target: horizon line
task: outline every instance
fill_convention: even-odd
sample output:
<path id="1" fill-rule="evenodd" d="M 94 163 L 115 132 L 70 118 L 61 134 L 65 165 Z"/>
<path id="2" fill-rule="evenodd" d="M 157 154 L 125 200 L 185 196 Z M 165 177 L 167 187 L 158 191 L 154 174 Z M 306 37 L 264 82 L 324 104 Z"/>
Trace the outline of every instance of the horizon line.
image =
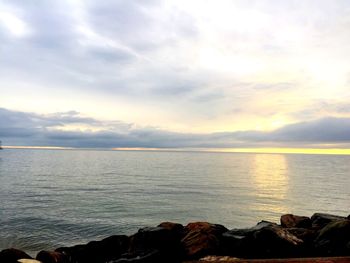
<path id="1" fill-rule="evenodd" d="M 2 148 L 5 149 L 25 149 L 48 150 L 98 150 L 121 151 L 142 151 L 175 152 L 199 152 L 234 153 L 256 153 L 279 154 L 307 154 L 330 155 L 350 155 L 350 149 L 346 148 L 316 148 L 304 147 L 306 148 L 298 147 L 263 147 L 241 148 L 166 148 L 144 147 L 115 147 L 111 148 L 101 147 L 72 147 L 50 146 L 25 146 L 3 145 Z"/>

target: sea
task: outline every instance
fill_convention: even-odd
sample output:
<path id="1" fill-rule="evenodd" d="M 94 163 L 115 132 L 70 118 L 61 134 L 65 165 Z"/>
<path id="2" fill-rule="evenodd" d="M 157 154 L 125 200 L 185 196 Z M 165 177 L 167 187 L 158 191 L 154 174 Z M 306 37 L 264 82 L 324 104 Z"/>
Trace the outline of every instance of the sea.
<path id="1" fill-rule="evenodd" d="M 156 226 L 165 220 L 185 224 L 189 222 L 204 221 L 221 224 L 230 229 L 250 227 L 262 220 L 278 222 L 281 215 L 287 213 L 309 216 L 316 212 L 328 213 L 346 216 L 350 214 L 350 155 L 272 154 L 195 152 L 78 150 L 5 149 L 0 152 L 0 249 L 15 247 L 33 254 L 40 250 L 80 244 L 118 234 L 133 234 L 141 227 Z"/>

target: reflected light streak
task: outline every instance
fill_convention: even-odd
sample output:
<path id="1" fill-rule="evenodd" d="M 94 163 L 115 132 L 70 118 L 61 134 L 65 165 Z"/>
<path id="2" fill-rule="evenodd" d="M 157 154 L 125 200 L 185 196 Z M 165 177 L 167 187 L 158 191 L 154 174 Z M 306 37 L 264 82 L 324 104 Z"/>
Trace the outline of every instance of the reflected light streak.
<path id="1" fill-rule="evenodd" d="M 288 177 L 287 173 L 288 169 L 288 164 L 285 155 L 273 154 L 256 154 L 254 157 L 252 169 L 252 178 L 257 192 L 256 194 L 257 198 L 255 202 L 253 202 L 253 209 L 257 211 L 265 211 L 261 213 L 271 214 L 274 221 L 275 219 L 273 215 L 278 216 L 282 213 L 284 213 L 288 210 L 285 204 L 286 195 L 288 190 Z"/>

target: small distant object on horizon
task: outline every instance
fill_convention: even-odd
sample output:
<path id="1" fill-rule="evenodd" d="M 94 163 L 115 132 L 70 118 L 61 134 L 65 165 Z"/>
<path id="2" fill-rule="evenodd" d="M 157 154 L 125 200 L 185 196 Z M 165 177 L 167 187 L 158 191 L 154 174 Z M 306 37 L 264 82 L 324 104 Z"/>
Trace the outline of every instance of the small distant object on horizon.
<path id="1" fill-rule="evenodd" d="M 2 142 L 0 140 L 0 150 L 4 149 L 2 147 Z"/>

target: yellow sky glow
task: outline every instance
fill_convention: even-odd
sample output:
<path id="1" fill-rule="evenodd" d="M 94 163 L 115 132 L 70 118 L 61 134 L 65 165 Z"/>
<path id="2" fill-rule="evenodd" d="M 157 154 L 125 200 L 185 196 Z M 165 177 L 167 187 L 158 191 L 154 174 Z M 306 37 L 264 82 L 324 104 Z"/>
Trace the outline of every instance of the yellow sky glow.
<path id="1" fill-rule="evenodd" d="M 350 155 L 350 149 L 330 148 L 268 148 L 230 148 L 202 149 L 198 149 L 188 148 L 190 149 L 182 148 L 157 148 L 127 147 L 120 147 L 118 148 L 113 148 L 110 150 L 121 151 L 175 151 L 185 151 L 212 152 L 216 152 L 239 153 L 254 153 L 289 154 L 311 154 L 334 155 Z M 70 147 L 66 147 L 44 146 L 3 146 L 4 149 L 65 149 L 67 150 L 75 148 Z"/>

